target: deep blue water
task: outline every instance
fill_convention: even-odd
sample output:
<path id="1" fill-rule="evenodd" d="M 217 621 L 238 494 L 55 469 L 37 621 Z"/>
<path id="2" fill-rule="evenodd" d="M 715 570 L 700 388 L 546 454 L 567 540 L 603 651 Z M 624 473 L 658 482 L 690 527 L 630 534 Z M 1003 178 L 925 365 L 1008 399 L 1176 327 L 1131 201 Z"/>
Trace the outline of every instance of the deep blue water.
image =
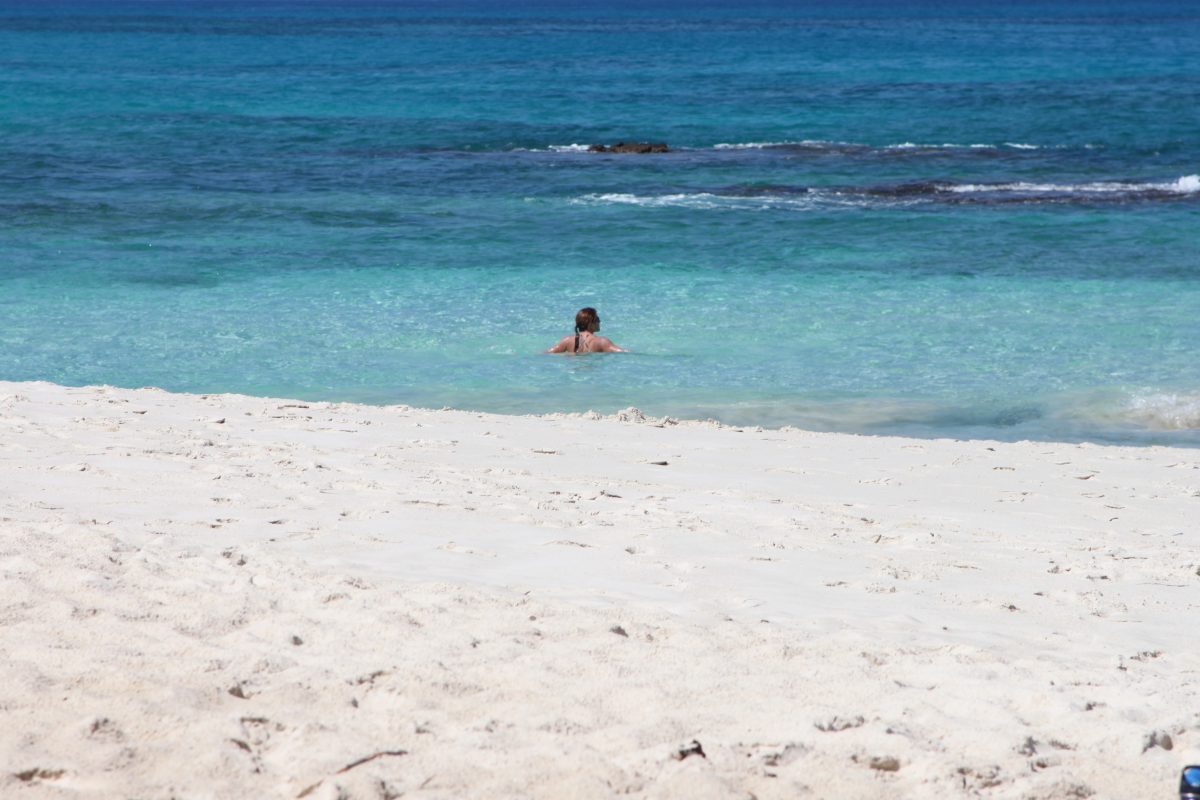
<path id="1" fill-rule="evenodd" d="M 1200 4 L 1180 2 L 663 3 L 499 2 L 144 2 L 0 3 L 0 379 L 94 383 L 521 412 L 641 407 L 646 413 L 860 432 L 1200 444 Z M 581 305 L 598 306 L 607 334 L 634 354 L 555 358 L 538 353 L 568 331 Z M 582 144 L 664 140 L 670 154 L 613 155 L 582 152 Z"/>

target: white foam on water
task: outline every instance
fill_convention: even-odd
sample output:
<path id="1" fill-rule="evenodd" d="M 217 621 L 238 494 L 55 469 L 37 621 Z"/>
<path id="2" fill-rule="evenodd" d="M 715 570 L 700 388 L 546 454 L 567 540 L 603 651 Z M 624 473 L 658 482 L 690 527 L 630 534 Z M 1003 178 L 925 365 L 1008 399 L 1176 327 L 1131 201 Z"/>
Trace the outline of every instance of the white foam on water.
<path id="1" fill-rule="evenodd" d="M 1000 192 L 1045 193 L 1102 192 L 1128 192 L 1134 189 L 1130 184 L 1111 183 L 1067 184 L 1013 182 L 994 184 L 943 184 L 938 186 L 941 190 L 957 193 L 993 193 Z"/>
<path id="2" fill-rule="evenodd" d="M 701 192 L 642 195 L 630 193 L 598 193 L 583 195 L 569 200 L 573 204 L 625 204 L 651 208 L 672 207 L 705 210 L 807 210 L 838 207 L 896 207 L 928 202 L 930 195 L 888 197 L 865 193 L 849 188 L 814 188 L 803 193 L 742 195 Z M 955 194 L 1051 196 L 1109 195 L 1186 194 L 1200 193 L 1200 175 L 1188 175 L 1171 182 L 1129 182 L 1107 181 L 1074 184 L 1019 182 L 988 184 L 933 184 L 933 193 L 944 192 Z"/>
<path id="3" fill-rule="evenodd" d="M 1200 192 L 1200 175 L 1188 175 L 1171 182 L 1142 182 L 1136 183 L 1112 181 L 1104 181 L 1075 184 L 1017 182 L 994 184 L 946 184 L 938 186 L 941 190 L 958 193 L 985 193 L 1010 192 L 1034 194 L 1055 193 L 1087 194 L 1165 192 L 1172 192 L 1184 194 Z"/>
<path id="4" fill-rule="evenodd" d="M 1194 174 L 1193 175 L 1183 176 L 1173 183 L 1168 185 L 1168 190 L 1175 191 L 1182 193 L 1193 193 L 1200 192 L 1200 175 Z"/>
<path id="5" fill-rule="evenodd" d="M 584 195 L 571 201 L 572 203 L 595 204 L 624 204 L 645 207 L 719 208 L 729 204 L 722 202 L 728 199 L 713 194 L 701 192 L 702 193 L 681 193 L 651 196 L 645 196 L 628 193 L 601 193 Z"/>
<path id="6" fill-rule="evenodd" d="M 823 140 L 806 139 L 794 140 L 735 142 L 723 142 L 712 145 L 711 150 L 752 150 L 776 148 L 799 147 L 818 149 L 827 148 L 831 149 L 848 148 L 868 150 L 875 148 L 864 143 L 838 140 Z M 953 150 L 957 149 L 992 150 L 1008 149 L 1021 150 L 1038 150 L 1053 147 L 1019 142 L 1005 142 L 1001 144 L 977 143 L 966 144 L 952 143 L 933 144 L 928 143 L 902 142 L 881 146 L 885 150 Z M 550 145 L 545 148 L 515 148 L 518 152 L 587 152 L 592 145 L 573 143 L 561 145 Z M 1097 145 L 1084 145 L 1091 150 Z M 677 150 L 693 148 L 676 147 Z"/>
<path id="7" fill-rule="evenodd" d="M 590 146 L 586 144 L 569 144 L 567 145 L 552 145 L 542 148 L 537 147 L 533 148 L 519 147 L 515 148 L 510 152 L 531 152 L 535 153 L 554 152 L 558 152 L 562 153 L 569 152 L 587 152 Z"/>
<path id="8" fill-rule="evenodd" d="M 905 142 L 896 144 L 886 145 L 884 149 L 895 150 L 927 150 L 950 149 L 998 149 L 997 146 L 989 144 L 969 144 L 965 145 L 952 143 L 932 144 L 922 143 Z"/>
<path id="9" fill-rule="evenodd" d="M 746 196 L 722 195 L 705 192 L 691 193 L 678 193 L 650 196 L 627 193 L 601 193 L 585 195 L 571 199 L 569 203 L 586 205 L 621 204 L 652 208 L 684 208 L 702 210 L 752 211 L 773 210 L 807 211 L 820 208 L 871 207 L 910 205 L 912 200 L 899 198 L 894 200 L 860 196 L 856 194 L 835 192 L 812 192 L 802 195 L 773 196 L 769 195 Z"/>
<path id="10" fill-rule="evenodd" d="M 1159 430 L 1175 430 L 1200 429 L 1200 394 L 1163 393 L 1136 395 L 1129 400 L 1122 415 L 1131 421 L 1150 429 Z"/>
<path id="11" fill-rule="evenodd" d="M 1025 150 L 1034 150 L 1047 149 L 1047 146 L 1016 142 L 1005 142 L 1001 144 L 981 143 L 962 144 L 956 143 L 943 143 L 939 144 L 925 143 L 904 142 L 896 144 L 887 145 L 884 149 L 901 150 L 953 150 L 957 149 L 968 150 L 1000 150 L 1004 149 Z"/>
<path id="12" fill-rule="evenodd" d="M 640 205 L 650 207 L 657 207 L 677 205 L 684 205 L 697 208 L 696 203 L 705 204 L 710 203 L 714 200 L 719 198 L 707 192 L 700 192 L 693 194 L 656 194 L 656 196 L 644 196 L 644 194 L 631 194 L 627 192 L 605 192 L 596 194 L 588 194 L 572 199 L 570 203 L 598 204 Z"/>
<path id="13" fill-rule="evenodd" d="M 763 149 L 778 147 L 810 147 L 814 148 L 831 147 L 858 147 L 863 146 L 852 143 L 821 140 L 790 140 L 786 141 L 751 142 L 743 143 L 720 143 L 713 145 L 713 149 L 722 150 Z"/>
<path id="14" fill-rule="evenodd" d="M 845 148 L 875 149 L 864 143 L 835 140 L 786 140 L 778 141 L 735 143 L 721 143 L 713 145 L 713 149 L 723 150 L 758 149 L 777 147 Z M 982 143 L 963 144 L 953 143 L 932 144 L 928 143 L 917 143 L 910 141 L 886 145 L 879 149 L 890 150 L 952 150 L 957 149 L 996 150 L 1006 148 L 1021 150 L 1031 150 L 1044 149 L 1041 145 L 1011 142 L 1006 142 L 1001 145 Z"/>

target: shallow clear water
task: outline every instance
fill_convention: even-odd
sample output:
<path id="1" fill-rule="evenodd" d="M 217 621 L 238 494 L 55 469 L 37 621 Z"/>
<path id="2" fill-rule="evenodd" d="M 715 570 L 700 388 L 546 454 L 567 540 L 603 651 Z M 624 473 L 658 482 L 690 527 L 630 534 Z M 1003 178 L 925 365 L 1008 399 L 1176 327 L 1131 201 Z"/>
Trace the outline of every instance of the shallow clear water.
<path id="1" fill-rule="evenodd" d="M 129 3 L 0 3 L 0 379 L 136 385 L 517 412 L 639 407 L 648 413 L 859 432 L 1200 444 L 1200 10 L 1190 3 L 1015 3 L 996 10 L 977 3 L 759 3 L 734 9 L 690 3 Z M 634 354 L 554 358 L 538 352 L 566 333 L 580 305 L 599 307 L 606 333 Z M 659 155 L 596 155 L 577 145 L 624 140 L 666 140 L 675 151 Z"/>

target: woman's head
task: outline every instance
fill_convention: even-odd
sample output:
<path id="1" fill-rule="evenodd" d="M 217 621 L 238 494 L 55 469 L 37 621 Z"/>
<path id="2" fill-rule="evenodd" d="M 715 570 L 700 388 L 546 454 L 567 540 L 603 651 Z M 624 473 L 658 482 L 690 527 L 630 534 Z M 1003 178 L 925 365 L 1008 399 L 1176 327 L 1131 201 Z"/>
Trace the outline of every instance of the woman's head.
<path id="1" fill-rule="evenodd" d="M 576 314 L 575 325 L 576 332 L 581 332 L 586 331 L 593 332 L 599 329 L 600 323 L 600 319 L 596 310 L 590 307 L 584 307 Z"/>

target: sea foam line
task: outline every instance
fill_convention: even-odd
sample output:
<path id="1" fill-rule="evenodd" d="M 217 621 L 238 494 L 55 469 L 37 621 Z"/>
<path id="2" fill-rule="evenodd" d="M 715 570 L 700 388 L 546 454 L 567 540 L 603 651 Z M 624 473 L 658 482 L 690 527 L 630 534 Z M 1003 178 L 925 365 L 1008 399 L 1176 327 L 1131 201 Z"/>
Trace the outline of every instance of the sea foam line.
<path id="1" fill-rule="evenodd" d="M 567 202 L 584 205 L 631 205 L 649 208 L 682 208 L 702 210 L 811 210 L 821 208 L 852 207 L 890 207 L 911 205 L 916 201 L 905 198 L 891 198 L 867 197 L 854 193 L 846 193 L 838 191 L 815 191 L 805 194 L 772 195 L 764 194 L 751 196 L 719 194 L 709 192 L 677 193 L 658 195 L 640 195 L 629 193 L 595 193 L 573 198 Z"/>
<path id="2" fill-rule="evenodd" d="M 932 144 L 924 143 L 904 142 L 879 146 L 874 146 L 858 142 L 830 140 L 786 140 L 778 141 L 736 143 L 720 143 L 713 145 L 713 149 L 722 150 L 761 149 L 797 147 L 817 149 L 859 149 L 864 151 L 879 150 L 997 150 L 1005 149 L 1026 150 L 1047 149 L 1048 146 L 1016 142 L 1004 142 L 1000 144 L 982 143 L 963 144 L 951 143 Z M 1067 147 L 1063 145 L 1050 147 Z"/>
<path id="3" fill-rule="evenodd" d="M 584 195 L 571 201 L 572 203 L 593 204 L 622 204 L 646 207 L 682 207 L 703 209 L 729 207 L 728 199 L 708 192 L 680 193 L 652 196 L 645 196 L 628 193 L 599 193 Z"/>
<path id="4" fill-rule="evenodd" d="M 1066 184 L 1019 182 L 988 184 L 944 184 L 938 186 L 940 190 L 957 193 L 985 193 L 1008 192 L 1039 194 L 1051 193 L 1066 194 L 1094 194 L 1164 192 L 1187 194 L 1200 192 L 1200 175 L 1193 174 L 1181 177 L 1172 182 L 1147 182 L 1137 183 L 1114 181 L 1104 181 L 1076 184 Z"/>
<path id="5" fill-rule="evenodd" d="M 832 148 L 837 147 L 867 147 L 864 145 L 848 142 L 821 140 L 789 140 L 787 141 L 778 141 L 735 143 L 718 143 L 713 145 L 711 149 L 722 150 L 765 149 L 788 147 Z"/>
<path id="6" fill-rule="evenodd" d="M 674 150 L 750 150 L 796 148 L 818 150 L 856 150 L 860 151 L 885 150 L 1034 150 L 1047 149 L 1048 146 L 1016 142 L 960 144 L 952 143 L 933 144 L 906 142 L 877 146 L 851 141 L 805 139 L 796 140 L 737 142 L 723 142 L 714 144 L 710 148 L 678 146 Z M 515 148 L 521 152 L 545 152 L 568 153 L 588 152 L 592 145 L 577 143 L 565 144 L 552 144 L 542 148 Z"/>
<path id="7" fill-rule="evenodd" d="M 808 187 L 789 191 L 746 193 L 683 192 L 655 195 L 642 195 L 625 192 L 592 193 L 573 198 L 568 202 L 588 205 L 605 204 L 632 205 L 650 208 L 672 207 L 697 209 L 754 210 L 780 209 L 801 210 L 836 207 L 900 207 L 925 202 L 937 202 L 938 195 L 978 196 L 982 201 L 992 196 L 1026 195 L 1035 202 L 1039 197 L 1093 197 L 1126 195 L 1133 198 L 1169 195 L 1189 195 L 1200 193 L 1200 175 L 1188 175 L 1171 182 L 1097 182 L 1077 184 L 1018 182 L 983 184 L 928 183 L 915 187 Z"/>
<path id="8" fill-rule="evenodd" d="M 1024 144 L 1008 144 L 1000 145 L 981 143 L 964 144 L 948 143 L 937 144 L 905 142 L 897 144 L 886 145 L 883 149 L 892 150 L 952 150 L 961 149 L 980 150 L 984 149 L 993 150 L 1009 147 L 1016 149 L 1040 149 L 1038 145 Z"/>

